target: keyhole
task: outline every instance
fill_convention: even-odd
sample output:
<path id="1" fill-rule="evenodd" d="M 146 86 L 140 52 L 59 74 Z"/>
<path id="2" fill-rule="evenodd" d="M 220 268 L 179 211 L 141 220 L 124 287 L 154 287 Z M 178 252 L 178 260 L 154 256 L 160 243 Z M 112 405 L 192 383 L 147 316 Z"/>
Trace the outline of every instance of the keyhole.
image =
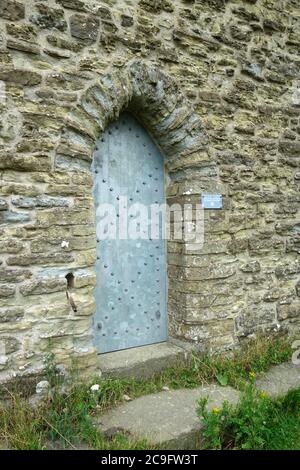
<path id="1" fill-rule="evenodd" d="M 75 278 L 73 274 L 74 273 L 68 273 L 65 277 L 67 281 L 67 289 L 69 290 L 74 288 L 75 286 Z"/>

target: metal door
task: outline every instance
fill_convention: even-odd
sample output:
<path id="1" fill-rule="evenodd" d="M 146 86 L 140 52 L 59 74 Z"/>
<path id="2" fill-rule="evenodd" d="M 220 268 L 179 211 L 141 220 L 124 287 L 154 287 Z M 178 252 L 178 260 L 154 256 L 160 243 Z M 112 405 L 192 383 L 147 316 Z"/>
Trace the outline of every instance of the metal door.
<path id="1" fill-rule="evenodd" d="M 158 238 L 151 237 L 150 225 L 146 228 L 145 214 L 135 213 L 133 204 L 140 203 L 148 210 L 148 221 L 150 221 L 150 204 L 165 204 L 164 185 L 164 172 L 163 157 L 149 135 L 131 115 L 125 113 L 109 127 L 97 143 L 92 166 L 94 181 L 93 192 L 96 212 L 97 254 L 96 270 L 97 280 L 95 291 L 96 307 L 95 322 L 95 339 L 98 352 L 107 352 L 161 342 L 167 340 L 166 287 L 166 261 L 165 242 L 161 230 Z M 139 229 L 141 234 L 134 238 L 119 232 L 120 212 L 122 216 L 122 224 L 124 228 L 124 216 L 126 203 L 128 210 L 127 225 Z M 106 239 L 103 233 L 104 218 L 103 204 L 110 204 L 114 208 L 116 219 L 111 221 L 106 228 Z M 102 222 L 101 235 L 99 237 L 99 227 Z M 116 229 L 115 239 L 113 233 Z"/>

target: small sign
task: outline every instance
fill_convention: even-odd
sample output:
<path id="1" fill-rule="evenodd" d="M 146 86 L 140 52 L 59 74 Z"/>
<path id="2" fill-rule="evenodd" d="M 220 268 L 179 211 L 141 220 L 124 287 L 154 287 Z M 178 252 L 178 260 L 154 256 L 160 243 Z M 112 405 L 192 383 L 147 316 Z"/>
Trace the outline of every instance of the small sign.
<path id="1" fill-rule="evenodd" d="M 222 200 L 222 195 L 220 194 L 203 194 L 201 198 L 202 207 L 205 209 L 220 209 L 223 207 Z"/>

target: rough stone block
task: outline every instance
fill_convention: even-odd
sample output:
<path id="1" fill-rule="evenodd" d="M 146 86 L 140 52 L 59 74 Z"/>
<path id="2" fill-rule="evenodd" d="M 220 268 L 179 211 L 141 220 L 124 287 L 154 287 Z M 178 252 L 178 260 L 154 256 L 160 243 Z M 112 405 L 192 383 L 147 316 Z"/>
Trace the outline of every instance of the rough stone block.
<path id="1" fill-rule="evenodd" d="M 13 283 L 22 281 L 29 278 L 31 276 L 31 272 L 29 270 L 21 269 L 7 268 L 3 269 L 4 268 L 0 269 L 0 281 L 3 282 L 13 282 Z"/>
<path id="2" fill-rule="evenodd" d="M 35 156 L 31 155 L 13 154 L 8 153 L 0 155 L 0 169 L 10 169 L 26 171 L 32 171 L 47 172 L 51 170 L 52 162 L 50 156 L 43 155 Z M 1 77 L 1 71 L 0 74 Z"/>
<path id="3" fill-rule="evenodd" d="M 0 323 L 12 322 L 16 322 L 23 318 L 24 314 L 24 309 L 21 307 L 7 307 L 5 308 L 0 308 Z"/>
<path id="4" fill-rule="evenodd" d="M 15 286 L 7 284 L 1 284 L 0 287 L 0 297 L 4 298 L 9 297 L 10 297 L 14 296 L 15 292 Z"/>
<path id="5" fill-rule="evenodd" d="M 12 197 L 11 201 L 13 205 L 21 208 L 28 208 L 43 207 L 47 208 L 58 207 L 67 207 L 70 205 L 70 201 L 68 199 L 61 197 L 40 196 L 34 197 L 36 198 L 28 197 L 16 196 Z"/>
<path id="6" fill-rule="evenodd" d="M 46 29 L 50 29 L 54 28 L 63 31 L 67 29 L 67 23 L 64 16 L 64 10 L 59 8 L 52 8 L 44 3 L 36 3 L 37 14 L 31 14 L 30 21 L 35 24 L 41 28 Z"/>
<path id="7" fill-rule="evenodd" d="M 15 69 L 12 67 L 2 67 L 0 70 L 0 80 L 10 83 L 22 86 L 34 86 L 40 84 L 42 80 L 42 78 L 40 74 L 34 71 L 23 69 Z"/>
<path id="8" fill-rule="evenodd" d="M 11 336 L 10 337 L 4 336 L 6 337 L 0 337 L 0 342 L 4 342 L 4 350 L 6 355 L 8 355 L 16 352 L 20 349 L 21 345 L 20 341 L 16 338 Z"/>
<path id="9" fill-rule="evenodd" d="M 300 263 L 296 262 L 294 263 L 276 266 L 275 273 L 278 278 L 286 278 L 293 277 L 297 274 L 300 273 Z"/>
<path id="10" fill-rule="evenodd" d="M 261 269 L 260 264 L 259 262 L 255 260 L 256 261 L 249 261 L 249 262 L 239 266 L 239 269 L 244 272 L 259 272 Z"/>
<path id="11" fill-rule="evenodd" d="M 15 239 L 9 238 L 10 239 L 6 239 L 0 240 L 0 253 L 18 253 L 23 249 L 23 245 L 21 241 Z"/>
<path id="12" fill-rule="evenodd" d="M 134 20 L 132 16 L 126 14 L 122 14 L 121 17 L 121 26 L 126 27 L 130 27 L 134 24 Z"/>
<path id="13" fill-rule="evenodd" d="M 96 17 L 91 15 L 87 16 L 77 14 L 73 14 L 70 19 L 70 27 L 71 35 L 76 38 L 90 42 L 94 42 L 97 38 L 100 25 L 99 19 Z"/>
<path id="14" fill-rule="evenodd" d="M 11 224 L 22 223 L 30 221 L 30 215 L 29 213 L 21 212 L 3 211 L 1 212 L 0 213 L 0 224 Z"/>
<path id="15" fill-rule="evenodd" d="M 4 199 L 0 199 L 0 211 L 4 211 L 5 209 L 5 212 L 8 208 L 8 204 L 6 200 Z"/>
<path id="16" fill-rule="evenodd" d="M 52 225 L 68 225 L 87 224 L 93 222 L 94 218 L 92 213 L 86 210 L 62 209 L 54 209 L 50 210 L 40 210 L 37 214 L 37 218 L 36 218 L 38 226 L 44 227 L 48 227 Z"/>
<path id="17" fill-rule="evenodd" d="M 58 4 L 59 4 L 65 8 L 68 9 L 70 9 L 78 11 L 85 11 L 89 8 L 88 7 L 84 1 L 80 0 L 56 0 Z"/>
<path id="18" fill-rule="evenodd" d="M 25 6 L 21 2 L 10 0 L 1 0 L 0 9 L 0 17 L 12 21 L 20 20 L 24 18 L 25 14 Z"/>
<path id="19" fill-rule="evenodd" d="M 22 284 L 19 290 L 23 296 L 36 295 L 43 294 L 47 294 L 55 292 L 65 291 L 67 287 L 67 283 L 65 279 L 33 279 Z"/>
<path id="20" fill-rule="evenodd" d="M 295 318 L 300 317 L 300 302 L 295 301 L 297 302 L 295 302 L 291 304 L 282 304 L 284 305 L 279 304 L 277 307 L 277 312 L 279 321 L 280 320 L 285 320 L 289 318 Z"/>

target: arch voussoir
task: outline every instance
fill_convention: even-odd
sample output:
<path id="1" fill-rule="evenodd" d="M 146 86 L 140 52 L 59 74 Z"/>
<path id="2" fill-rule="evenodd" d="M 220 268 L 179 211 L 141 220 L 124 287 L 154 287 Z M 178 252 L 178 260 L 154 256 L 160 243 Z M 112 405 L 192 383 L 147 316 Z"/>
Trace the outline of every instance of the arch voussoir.
<path id="1" fill-rule="evenodd" d="M 134 60 L 126 68 L 109 72 L 94 83 L 86 90 L 81 98 L 79 105 L 68 114 L 58 147 L 59 155 L 66 151 L 68 156 L 71 156 L 73 151 L 75 158 L 91 159 L 93 145 L 109 123 L 118 118 L 123 109 L 128 109 L 147 128 L 161 149 L 166 158 L 175 158 L 184 152 L 188 154 L 198 148 L 203 148 L 207 143 L 207 138 L 199 117 L 194 113 L 190 103 L 179 89 L 177 82 L 161 70 L 154 64 L 139 60 Z"/>

